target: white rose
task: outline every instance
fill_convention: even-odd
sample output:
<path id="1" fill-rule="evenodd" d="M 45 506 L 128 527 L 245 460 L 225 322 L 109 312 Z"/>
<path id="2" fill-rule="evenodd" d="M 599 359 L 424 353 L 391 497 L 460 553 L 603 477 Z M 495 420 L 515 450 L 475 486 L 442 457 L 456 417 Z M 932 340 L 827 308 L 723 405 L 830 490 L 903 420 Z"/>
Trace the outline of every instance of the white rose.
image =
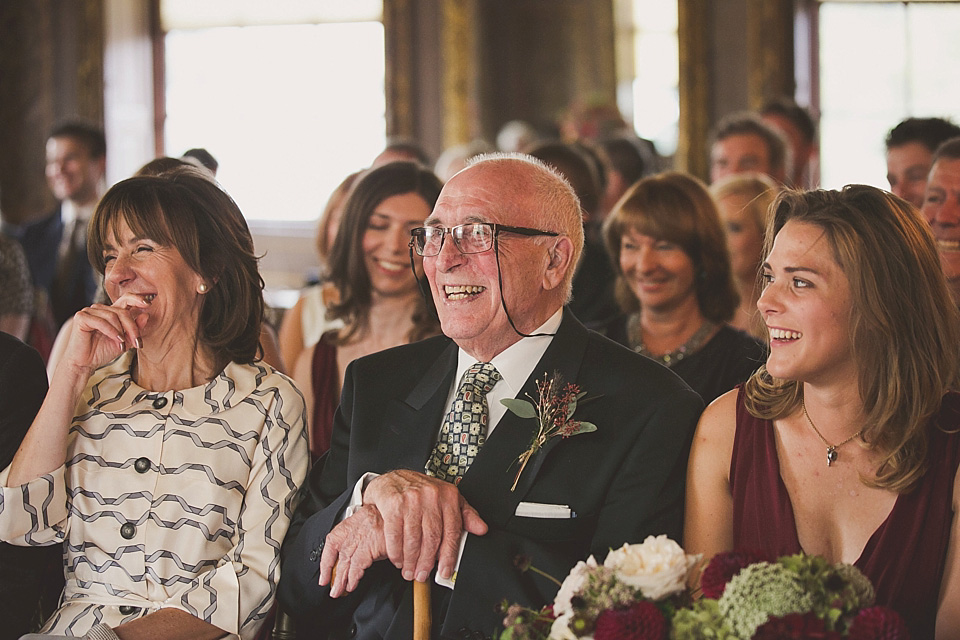
<path id="1" fill-rule="evenodd" d="M 591 570 L 598 566 L 595 559 L 591 554 L 586 561 L 579 561 L 564 580 L 555 598 L 554 605 L 554 612 L 558 617 L 572 612 L 571 601 L 572 597 L 584 586 L 587 577 Z"/>
<path id="2" fill-rule="evenodd" d="M 700 555 L 689 555 L 674 541 L 663 535 L 655 537 L 649 535 L 642 544 L 624 545 L 619 549 L 610 551 L 603 565 L 614 570 L 618 578 L 630 586 L 640 590 L 645 597 L 656 601 L 681 591 L 685 588 L 689 571 L 699 559 Z"/>
<path id="3" fill-rule="evenodd" d="M 569 623 L 573 615 L 571 612 L 557 618 L 552 625 L 548 640 L 578 640 L 575 634 L 569 629 Z"/>

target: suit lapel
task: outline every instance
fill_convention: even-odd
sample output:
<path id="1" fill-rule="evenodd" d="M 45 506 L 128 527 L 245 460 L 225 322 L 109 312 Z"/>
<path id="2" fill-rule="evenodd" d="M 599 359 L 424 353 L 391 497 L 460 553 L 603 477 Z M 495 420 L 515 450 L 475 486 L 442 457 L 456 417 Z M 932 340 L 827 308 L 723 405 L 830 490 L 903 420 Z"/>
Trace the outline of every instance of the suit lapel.
<path id="1" fill-rule="evenodd" d="M 538 431 L 538 420 L 521 418 L 507 410 L 461 482 L 459 489 L 469 503 L 478 509 L 488 522 L 502 524 L 515 513 L 516 507 L 530 489 L 544 461 L 559 441 L 559 437 L 552 438 L 531 458 L 520 477 L 516 490 L 510 491 L 519 468 L 517 459 L 529 446 Z M 581 366 L 586 346 L 586 330 L 566 308 L 562 323 L 550 345 L 516 397 L 529 400 L 528 396 L 537 398 L 536 380 L 558 373 L 565 382 L 575 382 Z"/>
<path id="2" fill-rule="evenodd" d="M 458 350 L 457 345 L 451 342 L 432 363 L 413 390 L 404 399 L 390 398 L 386 413 L 389 418 L 383 431 L 378 452 L 378 468 L 385 470 L 403 468 L 422 472 L 430 452 L 434 445 L 449 391 L 455 374 Z"/>

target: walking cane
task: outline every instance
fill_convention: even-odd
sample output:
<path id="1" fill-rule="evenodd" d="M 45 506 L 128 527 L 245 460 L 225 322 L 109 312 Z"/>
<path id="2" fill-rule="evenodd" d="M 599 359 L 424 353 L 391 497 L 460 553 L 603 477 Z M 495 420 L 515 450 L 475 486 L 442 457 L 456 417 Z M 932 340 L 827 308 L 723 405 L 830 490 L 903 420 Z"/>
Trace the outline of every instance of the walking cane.
<path id="1" fill-rule="evenodd" d="M 413 581 L 413 640 L 431 640 L 432 624 L 431 597 L 430 585 L 426 582 Z M 331 575 L 331 585 L 336 575 L 336 564 Z"/>
<path id="2" fill-rule="evenodd" d="M 413 640 L 431 640 L 432 617 L 431 606 L 431 592 L 429 582 L 413 581 L 413 601 L 414 619 Z"/>

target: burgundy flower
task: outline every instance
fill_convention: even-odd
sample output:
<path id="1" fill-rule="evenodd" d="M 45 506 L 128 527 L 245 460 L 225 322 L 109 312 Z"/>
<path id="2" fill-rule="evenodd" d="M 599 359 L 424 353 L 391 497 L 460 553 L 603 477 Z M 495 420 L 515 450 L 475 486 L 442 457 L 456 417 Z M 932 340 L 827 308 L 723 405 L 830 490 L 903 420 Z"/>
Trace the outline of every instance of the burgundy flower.
<path id="1" fill-rule="evenodd" d="M 612 609 L 604 611 L 598 616 L 594 633 L 594 640 L 662 640 L 666 638 L 668 629 L 667 622 L 658 607 L 650 601 L 643 600 L 626 609 L 616 610 Z"/>
<path id="2" fill-rule="evenodd" d="M 854 640 L 909 640 L 910 635 L 904 620 L 897 612 L 881 605 L 861 610 L 854 619 L 849 630 L 848 637 Z"/>
<path id="3" fill-rule="evenodd" d="M 701 588 L 704 596 L 713 599 L 718 599 L 723 594 L 726 584 L 742 569 L 751 564 L 770 560 L 770 558 L 759 552 L 746 550 L 742 551 L 723 552 L 714 556 L 701 575 Z"/>
<path id="4" fill-rule="evenodd" d="M 827 630 L 823 621 L 811 612 L 804 614 L 793 613 L 780 617 L 772 617 L 762 625 L 757 628 L 753 636 L 753 640 L 778 640 L 782 639 L 805 640 L 838 640 L 843 637 L 839 633 Z"/>

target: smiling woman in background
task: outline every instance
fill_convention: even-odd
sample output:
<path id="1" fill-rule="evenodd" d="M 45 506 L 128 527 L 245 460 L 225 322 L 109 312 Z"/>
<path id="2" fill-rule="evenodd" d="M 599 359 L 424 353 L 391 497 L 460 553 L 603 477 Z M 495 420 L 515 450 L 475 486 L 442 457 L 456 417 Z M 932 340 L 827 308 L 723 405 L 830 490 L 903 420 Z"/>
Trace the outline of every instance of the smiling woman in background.
<path id="1" fill-rule="evenodd" d="M 439 332 L 439 325 L 433 312 L 427 307 L 410 264 L 409 246 L 412 229 L 422 226 L 437 200 L 442 184 L 434 174 L 417 163 L 402 161 L 385 164 L 360 175 L 345 202 L 338 232 L 329 257 L 329 281 L 339 293 L 339 302 L 330 305 L 327 319 L 343 321 L 343 328 L 325 332 L 317 344 L 303 352 L 294 371 L 294 377 L 306 398 L 310 418 L 311 451 L 315 459 L 329 448 L 334 413 L 339 403 L 341 387 L 346 366 L 354 359 L 391 347 L 422 339 Z"/>
<path id="2" fill-rule="evenodd" d="M 877 604 L 892 607 L 905 617 L 913 637 L 960 638 L 960 397 L 957 393 L 960 335 L 960 320 L 941 271 L 936 246 L 923 218 L 903 200 L 874 188 L 857 185 L 840 191 L 786 192 L 779 197 L 768 229 L 763 273 L 766 284 L 758 305 L 770 334 L 771 351 L 768 361 L 743 387 L 722 396 L 704 412 L 695 437 L 688 468 L 685 544 L 688 550 L 708 557 L 726 550 L 757 550 L 774 557 L 804 552 L 855 565 L 875 584 Z"/>
<path id="3" fill-rule="evenodd" d="M 737 307 L 738 297 L 731 274 L 730 260 L 716 208 L 704 184 L 694 177 L 676 172 L 667 172 L 643 179 L 630 188 L 614 208 L 604 225 L 604 236 L 618 273 L 616 295 L 625 313 L 601 329 L 611 338 L 671 368 L 708 403 L 747 378 L 763 362 L 764 346 L 750 335 L 727 325 Z"/>
<path id="4" fill-rule="evenodd" d="M 81 635 L 99 622 L 112 627 L 152 620 L 179 630 L 177 637 L 197 637 L 213 629 L 252 638 L 272 605 L 278 574 L 279 550 L 308 461 L 303 402 L 289 379 L 258 361 L 258 339 L 265 305 L 252 240 L 242 215 L 230 196 L 191 167 L 154 177 L 135 177 L 117 184 L 103 197 L 91 222 L 88 245 L 91 262 L 102 275 L 110 304 L 95 304 L 76 313 L 66 348 L 45 400 L 11 465 L 0 474 L 4 507 L 0 516 L 0 537 L 20 545 L 65 544 L 65 586 L 62 604 L 43 628 L 46 633 Z"/>

